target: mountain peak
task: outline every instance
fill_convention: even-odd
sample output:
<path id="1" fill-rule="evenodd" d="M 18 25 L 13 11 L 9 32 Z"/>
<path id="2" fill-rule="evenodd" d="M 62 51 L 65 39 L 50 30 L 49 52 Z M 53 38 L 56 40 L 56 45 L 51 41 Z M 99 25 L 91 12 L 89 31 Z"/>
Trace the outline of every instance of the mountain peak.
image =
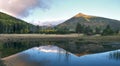
<path id="1" fill-rule="evenodd" d="M 82 17 L 88 19 L 94 16 L 87 15 L 82 13 L 79 13 L 73 17 L 77 18 Z"/>
<path id="2" fill-rule="evenodd" d="M 88 26 L 92 28 L 90 29 L 96 30 L 96 27 L 100 28 L 100 30 L 104 30 L 105 29 L 107 25 L 111 25 L 109 26 L 114 30 L 120 30 L 120 26 L 118 25 L 120 25 L 120 21 L 107 18 L 95 16 L 83 14 L 84 13 L 78 13 L 78 14 L 69 19 L 62 23 L 58 25 L 57 24 L 57 28 L 62 29 L 66 28 L 70 30 L 75 31 L 76 29 L 76 27 L 78 23 L 86 27 L 88 27 Z"/>
<path id="3" fill-rule="evenodd" d="M 82 13 L 77 13 L 79 14 L 75 15 L 75 17 L 79 17 L 88 16 Z"/>

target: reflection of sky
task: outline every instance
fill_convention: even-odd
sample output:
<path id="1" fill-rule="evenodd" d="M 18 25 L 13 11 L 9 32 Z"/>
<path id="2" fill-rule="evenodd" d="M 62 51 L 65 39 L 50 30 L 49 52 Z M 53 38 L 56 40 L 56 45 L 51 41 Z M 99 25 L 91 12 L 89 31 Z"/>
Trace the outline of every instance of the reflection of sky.
<path id="1" fill-rule="evenodd" d="M 30 49 L 20 53 L 15 56 L 11 58 L 7 59 L 6 60 L 10 63 L 14 62 L 13 65 L 11 66 L 15 66 L 14 64 L 18 64 L 23 62 L 27 65 L 24 66 L 30 66 L 28 65 L 34 66 L 36 63 L 36 66 L 41 66 L 39 65 L 44 66 L 118 66 L 120 65 L 120 61 L 117 61 L 113 59 L 109 59 L 111 58 L 109 57 L 111 53 L 115 52 L 117 51 L 107 52 L 95 54 L 92 54 L 79 57 L 74 55 L 74 54 L 67 52 L 64 50 L 55 46 L 40 46 L 42 47 L 38 47 Z M 46 52 L 47 50 L 51 50 L 50 52 Z M 44 49 L 46 51 L 40 51 Z M 55 52 L 52 52 L 52 50 L 55 51 Z M 64 53 L 60 53 L 62 52 L 64 51 Z M 57 50 L 59 52 L 56 52 Z M 38 49 L 41 48 L 43 49 Z"/>
<path id="2" fill-rule="evenodd" d="M 66 51 L 65 50 L 60 48 L 56 46 L 52 46 L 48 45 L 50 46 L 44 46 L 36 47 L 33 49 L 38 50 L 42 52 L 47 52 L 56 53 L 60 52 L 58 53 L 65 53 Z"/>

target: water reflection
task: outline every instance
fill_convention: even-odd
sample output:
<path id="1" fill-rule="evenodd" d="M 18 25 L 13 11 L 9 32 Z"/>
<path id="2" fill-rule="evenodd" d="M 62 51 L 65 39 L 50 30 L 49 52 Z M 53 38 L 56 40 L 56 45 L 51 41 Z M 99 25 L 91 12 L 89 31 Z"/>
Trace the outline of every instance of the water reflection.
<path id="1" fill-rule="evenodd" d="M 36 47 L 25 51 L 11 56 L 5 58 L 3 59 L 7 61 L 4 62 L 8 65 L 6 66 L 19 66 L 17 65 L 23 66 L 41 66 L 39 65 L 44 66 L 54 66 L 52 65 L 56 66 L 60 66 L 61 64 L 65 66 L 67 62 L 68 65 L 68 63 L 70 59 L 69 59 L 71 55 L 69 54 L 72 54 L 68 52 L 61 48 L 59 48 L 56 46 L 42 46 L 40 47 Z M 22 65 L 21 64 L 22 62 Z"/>
<path id="2" fill-rule="evenodd" d="M 117 57 L 117 59 L 119 54 L 116 56 L 116 52 L 117 51 L 112 51 L 113 54 L 111 55 L 110 53 L 112 52 L 108 52 L 93 54 L 81 56 L 80 57 L 73 54 L 69 52 L 68 52 L 65 50 L 56 46 L 50 45 L 45 46 L 35 47 L 30 49 L 14 55 L 4 58 L 3 59 L 7 65 L 8 66 L 118 66 L 120 65 L 120 61 L 117 61 L 117 62 L 113 59 L 114 54 L 115 56 L 114 58 Z M 116 50 L 119 51 L 120 51 L 120 50 Z"/>
<path id="3" fill-rule="evenodd" d="M 17 53 L 28 49 L 34 47 L 38 46 L 53 45 L 57 46 L 66 50 L 74 54 L 78 54 L 76 55 L 80 56 L 88 54 L 103 52 L 114 50 L 118 49 L 120 48 L 120 44 L 118 43 L 119 44 L 109 43 L 99 43 L 84 41 L 86 42 L 82 41 L 66 41 L 68 40 L 60 41 L 32 41 L 26 40 L 24 41 L 12 41 L 0 42 L 0 50 L 2 54 L 2 57 L 6 57 Z"/>
<path id="4" fill-rule="evenodd" d="M 117 51 L 111 52 L 110 51 L 109 57 L 110 59 L 114 59 L 115 60 L 120 61 L 120 51 L 118 50 Z"/>

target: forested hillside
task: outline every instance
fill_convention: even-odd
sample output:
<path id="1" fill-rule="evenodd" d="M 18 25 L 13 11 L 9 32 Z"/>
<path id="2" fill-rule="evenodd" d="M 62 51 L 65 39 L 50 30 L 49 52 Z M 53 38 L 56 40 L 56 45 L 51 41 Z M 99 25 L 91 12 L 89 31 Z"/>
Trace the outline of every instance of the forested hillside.
<path id="1" fill-rule="evenodd" d="M 120 21 L 112 19 L 101 17 L 88 15 L 80 13 L 76 15 L 62 23 L 56 26 L 56 29 L 64 31 L 63 30 L 65 31 L 79 33 L 90 35 L 96 34 L 107 35 L 114 35 L 119 33 L 120 31 Z"/>
<path id="2" fill-rule="evenodd" d="M 61 29 L 74 30 L 74 32 L 78 23 L 87 27 L 91 27 L 89 28 L 94 29 L 98 28 L 103 30 L 104 29 L 109 25 L 113 30 L 118 30 L 119 29 L 120 31 L 120 21 L 112 19 L 101 17 L 93 16 L 80 13 L 71 18 L 60 24 L 56 26 L 58 29 Z"/>
<path id="3" fill-rule="evenodd" d="M 34 29 L 36 26 L 33 25 L 19 19 L 13 17 L 0 12 L 0 33 L 28 33 L 32 32 L 30 33 L 35 32 Z"/>

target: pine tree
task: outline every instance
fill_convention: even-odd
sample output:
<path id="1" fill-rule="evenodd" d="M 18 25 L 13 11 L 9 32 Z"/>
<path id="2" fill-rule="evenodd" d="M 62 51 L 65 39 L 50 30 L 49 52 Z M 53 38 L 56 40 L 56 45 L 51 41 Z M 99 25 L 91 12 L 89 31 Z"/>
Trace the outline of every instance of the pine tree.
<path id="1" fill-rule="evenodd" d="M 108 24 L 107 27 L 103 30 L 102 35 L 113 35 L 114 33 L 114 32 Z"/>
<path id="2" fill-rule="evenodd" d="M 93 31 L 91 27 L 90 26 L 86 26 L 88 27 L 85 27 L 84 32 L 84 34 L 88 35 L 92 35 L 93 33 Z"/>
<path id="3" fill-rule="evenodd" d="M 84 26 L 79 23 L 77 23 L 76 29 L 76 33 L 83 33 L 84 31 Z"/>
<path id="4" fill-rule="evenodd" d="M 119 29 L 118 29 L 114 32 L 117 34 L 119 34 Z"/>
<path id="5" fill-rule="evenodd" d="M 98 27 L 96 27 L 95 30 L 95 34 L 100 34 L 101 33 L 101 29 Z"/>

